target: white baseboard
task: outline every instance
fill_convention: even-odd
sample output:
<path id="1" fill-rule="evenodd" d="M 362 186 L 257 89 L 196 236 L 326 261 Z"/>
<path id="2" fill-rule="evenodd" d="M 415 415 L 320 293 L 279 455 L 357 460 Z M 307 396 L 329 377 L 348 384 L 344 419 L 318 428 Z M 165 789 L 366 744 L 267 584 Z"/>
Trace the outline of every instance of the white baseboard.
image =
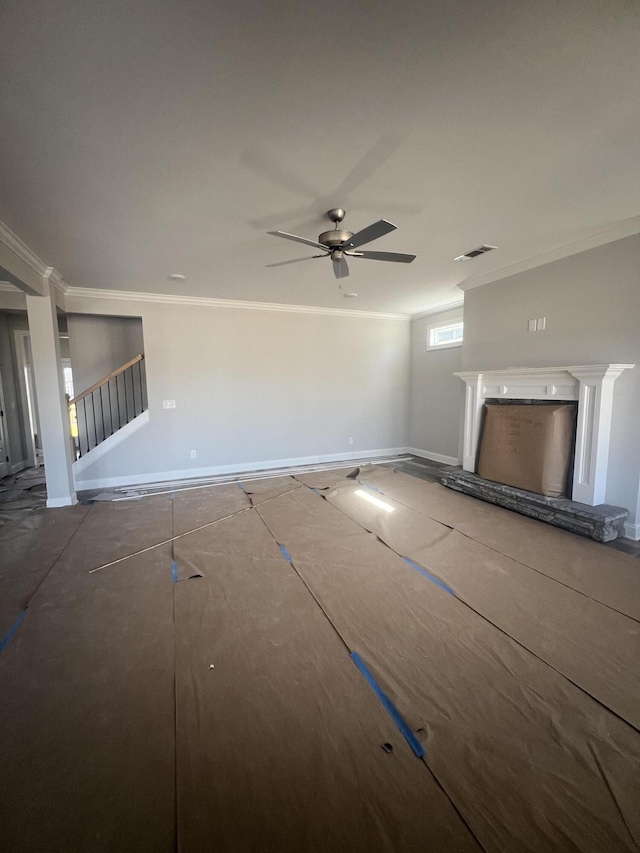
<path id="1" fill-rule="evenodd" d="M 633 524 L 625 521 L 624 526 L 624 538 L 635 541 L 640 541 L 640 524 Z"/>
<path id="2" fill-rule="evenodd" d="M 76 492 L 74 490 L 68 497 L 58 498 L 48 498 L 46 504 L 46 508 L 56 508 L 74 505 L 78 503 Z"/>
<path id="3" fill-rule="evenodd" d="M 149 473 L 133 474 L 89 480 L 75 480 L 76 490 L 102 489 L 150 484 L 238 474 L 333 462 L 341 462 L 369 458 L 400 455 L 407 452 L 407 447 L 400 447 L 333 454 L 253 462 L 198 468 L 183 469 Z"/>
<path id="4" fill-rule="evenodd" d="M 23 460 L 17 463 L 11 465 L 11 474 L 15 474 L 29 467 L 26 461 Z"/>
<path id="5" fill-rule="evenodd" d="M 453 457 L 412 447 L 407 447 L 406 451 L 416 456 L 430 460 L 454 466 L 461 464 L 457 457 Z"/>
<path id="6" fill-rule="evenodd" d="M 72 468 L 74 479 L 80 473 L 115 447 L 149 422 L 149 411 L 146 410 L 105 440 L 98 445 L 72 464 Z"/>

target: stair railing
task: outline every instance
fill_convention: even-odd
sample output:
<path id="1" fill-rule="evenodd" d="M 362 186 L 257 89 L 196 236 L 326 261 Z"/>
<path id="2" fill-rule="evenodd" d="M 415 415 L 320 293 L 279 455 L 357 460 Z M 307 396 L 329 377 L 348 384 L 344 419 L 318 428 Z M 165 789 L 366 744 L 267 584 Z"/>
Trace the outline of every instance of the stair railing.
<path id="1" fill-rule="evenodd" d="M 72 436 L 74 440 L 77 458 L 82 457 L 135 418 L 148 408 L 144 362 L 144 355 L 140 354 L 69 400 L 69 413 Z"/>

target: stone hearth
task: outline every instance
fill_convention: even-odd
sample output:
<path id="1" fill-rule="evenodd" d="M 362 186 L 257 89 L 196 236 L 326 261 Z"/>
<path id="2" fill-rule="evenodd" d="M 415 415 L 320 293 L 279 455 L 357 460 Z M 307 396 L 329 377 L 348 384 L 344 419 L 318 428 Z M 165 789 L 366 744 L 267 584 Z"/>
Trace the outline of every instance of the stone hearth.
<path id="1" fill-rule="evenodd" d="M 601 542 L 611 542 L 624 534 L 624 522 L 628 519 L 629 513 L 626 509 L 605 504 L 591 506 L 566 499 L 552 498 L 480 478 L 475 474 L 458 467 L 441 468 L 441 481 L 445 486 L 483 500 L 518 512 Z"/>

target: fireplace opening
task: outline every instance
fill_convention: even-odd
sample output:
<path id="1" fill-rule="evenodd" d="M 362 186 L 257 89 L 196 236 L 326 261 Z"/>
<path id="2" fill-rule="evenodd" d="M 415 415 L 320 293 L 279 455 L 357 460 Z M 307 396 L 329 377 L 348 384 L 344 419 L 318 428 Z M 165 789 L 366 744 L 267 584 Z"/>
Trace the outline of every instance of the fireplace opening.
<path id="1" fill-rule="evenodd" d="M 482 411 L 481 434 L 476 470 L 478 476 L 493 482 L 554 498 L 566 498 L 572 495 L 577 415 L 577 402 L 557 400 L 486 398 Z"/>

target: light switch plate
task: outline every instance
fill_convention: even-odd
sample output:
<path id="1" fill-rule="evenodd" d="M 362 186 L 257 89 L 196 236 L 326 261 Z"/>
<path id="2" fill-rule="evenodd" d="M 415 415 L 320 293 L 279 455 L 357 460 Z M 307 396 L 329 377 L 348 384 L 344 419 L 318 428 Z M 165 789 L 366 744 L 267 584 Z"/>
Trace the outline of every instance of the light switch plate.
<path id="1" fill-rule="evenodd" d="M 535 332 L 537 328 L 537 321 L 534 317 L 534 319 L 530 319 L 528 322 L 528 331 L 531 332 Z"/>
<path id="2" fill-rule="evenodd" d="M 163 409 L 175 409 L 176 407 L 176 401 L 174 400 L 163 400 Z"/>
<path id="3" fill-rule="evenodd" d="M 537 318 L 537 330 L 540 331 L 545 329 L 546 327 L 546 317 L 539 317 L 541 318 Z"/>

